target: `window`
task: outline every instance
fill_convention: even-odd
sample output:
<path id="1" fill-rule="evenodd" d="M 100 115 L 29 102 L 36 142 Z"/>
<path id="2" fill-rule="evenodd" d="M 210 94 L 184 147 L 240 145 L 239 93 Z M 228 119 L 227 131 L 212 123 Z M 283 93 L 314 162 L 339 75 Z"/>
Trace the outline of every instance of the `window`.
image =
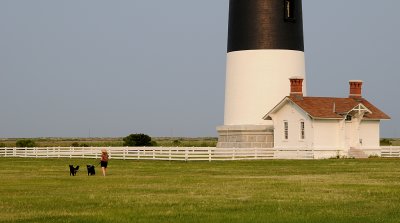
<path id="1" fill-rule="evenodd" d="M 289 131 L 288 121 L 284 121 L 284 139 L 287 140 L 288 140 L 288 135 L 289 137 L 288 132 L 289 134 L 288 130 Z"/>
<path id="2" fill-rule="evenodd" d="M 351 115 L 347 115 L 345 119 L 345 121 L 352 121 L 352 116 Z"/>
<path id="3" fill-rule="evenodd" d="M 303 140 L 305 139 L 305 122 L 304 121 L 300 121 L 300 139 Z"/>
<path id="4" fill-rule="evenodd" d="M 286 22 L 295 22 L 295 0 L 284 0 L 284 17 Z"/>

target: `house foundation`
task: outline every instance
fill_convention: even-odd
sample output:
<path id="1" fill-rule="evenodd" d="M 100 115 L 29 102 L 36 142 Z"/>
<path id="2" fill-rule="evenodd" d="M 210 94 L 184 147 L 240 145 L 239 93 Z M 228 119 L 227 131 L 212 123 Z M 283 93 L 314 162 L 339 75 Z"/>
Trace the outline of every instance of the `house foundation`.
<path id="1" fill-rule="evenodd" d="M 274 141 L 273 126 L 267 125 L 226 125 L 217 127 L 218 135 L 219 135 L 217 147 L 220 148 L 274 148 Z"/>

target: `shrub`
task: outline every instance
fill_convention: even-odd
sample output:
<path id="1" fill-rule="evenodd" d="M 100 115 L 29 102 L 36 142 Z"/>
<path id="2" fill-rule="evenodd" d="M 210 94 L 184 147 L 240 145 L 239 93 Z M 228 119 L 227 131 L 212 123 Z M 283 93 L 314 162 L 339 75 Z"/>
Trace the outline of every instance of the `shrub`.
<path id="1" fill-rule="evenodd" d="M 201 141 L 200 147 L 210 147 L 208 143 L 203 141 L 202 143 Z"/>
<path id="2" fill-rule="evenodd" d="M 71 147 L 89 147 L 89 145 L 85 143 L 78 144 L 80 143 L 77 142 L 75 142 L 71 144 Z"/>
<path id="3" fill-rule="evenodd" d="M 377 154 L 373 154 L 368 157 L 369 158 L 382 158 Z"/>
<path id="4" fill-rule="evenodd" d="M 391 146 L 392 144 L 392 143 L 390 139 L 381 139 L 380 141 L 380 145 L 383 146 Z"/>
<path id="5" fill-rule="evenodd" d="M 172 142 L 173 146 L 177 146 L 181 145 L 181 141 L 179 140 L 175 140 Z"/>
<path id="6" fill-rule="evenodd" d="M 5 143 L 0 143 L 0 148 L 3 148 L 7 147 Z"/>
<path id="7" fill-rule="evenodd" d="M 150 136 L 143 134 L 132 134 L 128 136 L 123 138 L 124 144 L 122 145 L 127 146 L 152 146 L 152 141 Z"/>
<path id="8" fill-rule="evenodd" d="M 80 146 L 78 142 L 75 142 L 70 145 L 73 147 L 79 147 Z"/>
<path id="9" fill-rule="evenodd" d="M 16 147 L 22 148 L 29 147 L 35 147 L 36 145 L 35 141 L 34 141 L 30 139 L 20 139 L 22 140 L 17 140 L 16 143 Z"/>

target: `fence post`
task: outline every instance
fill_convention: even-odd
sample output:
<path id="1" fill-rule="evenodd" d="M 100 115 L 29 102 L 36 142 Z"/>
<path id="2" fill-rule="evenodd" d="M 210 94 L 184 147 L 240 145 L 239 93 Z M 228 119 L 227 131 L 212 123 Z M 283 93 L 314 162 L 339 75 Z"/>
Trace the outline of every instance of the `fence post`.
<path id="1" fill-rule="evenodd" d="M 209 162 L 213 161 L 212 160 L 211 148 L 209 146 L 208 150 L 209 158 Z"/>
<path id="2" fill-rule="evenodd" d="M 186 147 L 185 150 L 185 161 L 188 161 L 188 147 Z"/>
<path id="3" fill-rule="evenodd" d="M 171 154 L 171 147 L 167 147 L 169 148 L 169 161 L 173 160 L 172 159 Z"/>
<path id="4" fill-rule="evenodd" d="M 233 160 L 235 160 L 236 150 L 236 148 L 233 148 L 232 159 Z"/>
<path id="5" fill-rule="evenodd" d="M 312 147 L 311 154 L 311 158 L 314 159 L 315 159 L 314 149 Z"/>
<path id="6" fill-rule="evenodd" d="M 16 148 L 13 148 L 13 157 L 16 157 Z"/>

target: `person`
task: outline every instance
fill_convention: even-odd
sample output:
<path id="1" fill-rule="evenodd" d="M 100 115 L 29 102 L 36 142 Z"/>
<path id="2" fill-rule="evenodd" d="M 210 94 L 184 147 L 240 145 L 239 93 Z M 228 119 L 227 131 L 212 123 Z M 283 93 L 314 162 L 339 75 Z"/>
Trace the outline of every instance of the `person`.
<path id="1" fill-rule="evenodd" d="M 106 149 L 102 149 L 101 152 L 102 152 L 101 156 L 101 160 L 100 162 L 102 170 L 103 176 L 106 176 L 106 172 L 108 164 L 108 160 L 109 158 L 108 153 Z"/>

